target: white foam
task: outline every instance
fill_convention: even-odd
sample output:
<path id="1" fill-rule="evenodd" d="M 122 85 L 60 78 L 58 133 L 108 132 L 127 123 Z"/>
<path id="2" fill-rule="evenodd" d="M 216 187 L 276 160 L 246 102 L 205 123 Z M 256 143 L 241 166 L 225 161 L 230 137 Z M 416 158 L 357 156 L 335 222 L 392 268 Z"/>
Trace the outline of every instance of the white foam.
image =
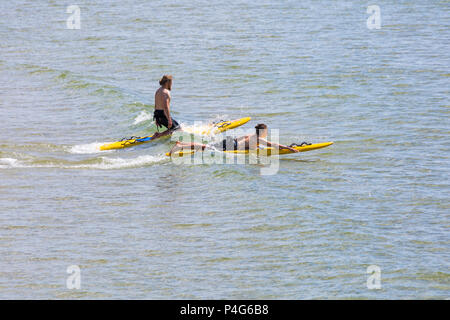
<path id="1" fill-rule="evenodd" d="M 86 154 L 102 152 L 101 151 L 99 147 L 108 142 L 94 142 L 96 143 L 84 144 L 76 145 L 69 148 L 68 150 L 70 153 L 79 154 Z"/>
<path id="2" fill-rule="evenodd" d="M 147 165 L 169 160 L 165 155 L 153 156 L 149 155 L 145 155 L 134 158 L 115 158 L 101 157 L 101 163 L 83 164 L 73 164 L 73 165 L 53 163 L 41 164 L 25 163 L 13 158 L 0 158 L 0 168 L 50 168 L 73 169 L 98 169 L 103 170 L 120 169 L 136 167 L 141 167 Z"/>
<path id="3" fill-rule="evenodd" d="M 139 167 L 160 162 L 168 159 L 163 155 L 155 156 L 147 155 L 143 155 L 145 156 L 140 156 L 136 158 L 114 158 L 102 157 L 102 162 L 95 164 L 87 164 L 68 166 L 64 166 L 64 168 L 76 168 L 99 169 L 105 170 L 112 169 L 121 169 L 126 168 Z"/>
<path id="4" fill-rule="evenodd" d="M 0 158 L 0 168 L 7 168 L 16 167 L 20 167 L 21 165 L 20 161 L 18 159 L 10 158 Z"/>
<path id="5" fill-rule="evenodd" d="M 182 127 L 183 131 L 189 133 L 198 135 L 209 136 L 214 136 L 215 134 L 213 128 L 213 123 L 215 123 L 220 121 L 225 118 L 223 117 L 217 117 L 212 120 L 208 122 L 196 121 L 195 120 L 194 124 L 188 125 L 182 124 Z"/>
<path id="6" fill-rule="evenodd" d="M 136 125 L 142 122 L 146 121 L 151 120 L 153 119 L 153 115 L 152 115 L 144 110 L 135 118 L 134 123 L 134 125 Z"/>
<path id="7" fill-rule="evenodd" d="M 200 122 L 196 122 L 192 125 L 188 125 L 182 124 L 182 127 L 183 131 L 188 133 L 195 134 L 199 134 L 199 135 L 206 132 L 211 129 L 211 125 L 206 123 Z"/>

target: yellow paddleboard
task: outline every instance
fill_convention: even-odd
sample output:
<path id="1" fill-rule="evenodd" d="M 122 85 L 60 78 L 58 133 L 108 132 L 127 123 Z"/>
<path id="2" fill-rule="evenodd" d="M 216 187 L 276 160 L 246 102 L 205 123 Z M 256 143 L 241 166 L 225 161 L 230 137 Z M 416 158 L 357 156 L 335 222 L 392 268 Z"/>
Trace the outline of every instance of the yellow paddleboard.
<path id="1" fill-rule="evenodd" d="M 222 151 L 226 153 L 247 154 L 255 154 L 259 155 L 268 156 L 279 154 L 279 155 L 286 154 L 290 154 L 295 153 L 290 150 L 286 149 L 279 150 L 269 147 L 271 148 L 263 148 L 255 150 L 236 150 Z M 325 143 L 320 143 L 308 145 L 292 147 L 295 149 L 299 150 L 299 152 L 304 152 L 313 150 L 327 147 L 333 144 L 333 142 L 323 142 Z M 188 150 L 184 151 L 175 152 L 172 156 L 179 157 L 186 155 L 192 155 L 196 150 Z M 166 156 L 170 156 L 170 154 L 166 152 Z"/>
<path id="2" fill-rule="evenodd" d="M 234 120 L 220 122 L 215 124 L 208 130 L 202 133 L 202 134 L 206 135 L 211 133 L 216 134 L 238 127 L 243 125 L 251 120 L 251 117 L 247 117 L 243 118 Z"/>
<path id="3" fill-rule="evenodd" d="M 229 130 L 240 126 L 250 121 L 251 117 L 247 117 L 228 121 L 223 121 L 218 123 L 212 124 L 206 129 L 199 133 L 203 135 L 215 134 Z M 119 141 L 111 143 L 103 144 L 105 145 L 100 146 L 100 150 L 105 151 L 105 150 L 120 149 L 124 148 L 138 145 L 149 142 L 154 140 L 152 136 L 137 137 L 133 137 L 130 139 L 126 139 Z"/>
<path id="4" fill-rule="evenodd" d="M 148 142 L 152 141 L 153 136 L 145 136 L 143 137 L 137 137 L 134 139 L 127 139 L 111 143 L 105 144 L 101 146 L 100 145 L 100 150 L 105 151 L 105 150 L 120 149 L 128 147 L 134 146 Z"/>

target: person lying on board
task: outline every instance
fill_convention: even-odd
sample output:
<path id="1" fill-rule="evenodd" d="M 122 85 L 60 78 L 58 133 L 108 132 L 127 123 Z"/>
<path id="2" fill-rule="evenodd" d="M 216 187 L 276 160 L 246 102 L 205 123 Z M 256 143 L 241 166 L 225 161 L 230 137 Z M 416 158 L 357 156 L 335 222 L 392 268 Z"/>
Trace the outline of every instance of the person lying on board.
<path id="1" fill-rule="evenodd" d="M 165 127 L 168 129 L 163 132 L 156 132 L 153 137 L 156 138 L 171 134 L 174 131 L 180 128 L 180 126 L 176 120 L 171 117 L 170 109 L 171 93 L 173 76 L 169 75 L 164 75 L 159 82 L 160 88 L 156 91 L 155 96 L 155 104 L 154 119 L 158 128 Z"/>
<path id="2" fill-rule="evenodd" d="M 264 145 L 268 147 L 272 147 L 280 149 L 287 149 L 293 152 L 298 152 L 300 151 L 291 147 L 271 142 L 265 139 L 267 137 L 268 131 L 266 124 L 259 124 L 255 126 L 256 132 L 252 134 L 236 138 L 228 137 L 222 141 L 209 145 L 198 143 L 192 143 L 177 142 L 174 147 L 170 150 L 169 155 L 183 149 L 188 149 L 198 151 L 203 151 L 207 148 L 215 149 L 220 151 L 241 150 L 257 150 L 260 144 Z"/>

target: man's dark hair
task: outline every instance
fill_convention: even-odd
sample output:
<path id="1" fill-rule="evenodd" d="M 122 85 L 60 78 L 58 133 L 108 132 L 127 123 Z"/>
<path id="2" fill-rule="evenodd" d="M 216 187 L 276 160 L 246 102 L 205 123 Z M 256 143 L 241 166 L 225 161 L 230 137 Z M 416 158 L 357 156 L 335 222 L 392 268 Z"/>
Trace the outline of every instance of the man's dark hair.
<path id="1" fill-rule="evenodd" d="M 256 132 L 256 133 L 259 137 L 260 130 L 264 130 L 267 129 L 267 125 L 263 124 L 259 124 L 255 126 Z"/>
<path id="2" fill-rule="evenodd" d="M 166 82 L 171 81 L 172 81 L 173 77 L 170 75 L 164 75 L 159 82 L 159 83 L 162 87 Z"/>

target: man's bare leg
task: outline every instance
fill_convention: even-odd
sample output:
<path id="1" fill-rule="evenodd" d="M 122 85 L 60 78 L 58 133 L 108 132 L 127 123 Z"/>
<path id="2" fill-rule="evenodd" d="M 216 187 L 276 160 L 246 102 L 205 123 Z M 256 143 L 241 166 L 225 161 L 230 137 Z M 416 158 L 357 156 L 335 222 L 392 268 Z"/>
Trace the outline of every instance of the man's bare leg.
<path id="1" fill-rule="evenodd" d="M 163 132 L 155 132 L 153 136 L 153 139 L 159 138 L 163 136 L 165 136 L 171 133 L 172 130 L 169 129 Z"/>
<path id="2" fill-rule="evenodd" d="M 169 155 L 170 155 L 180 150 L 187 149 L 196 150 L 194 151 L 204 150 L 206 147 L 206 145 L 198 143 L 187 143 L 179 142 L 179 140 L 171 150 L 170 149 Z"/>
<path id="3" fill-rule="evenodd" d="M 181 128 L 177 128 L 179 129 L 167 129 L 166 131 L 159 133 L 161 132 L 155 132 L 153 136 L 153 139 L 159 138 L 164 136 L 172 134 L 175 130 L 181 130 Z"/>

